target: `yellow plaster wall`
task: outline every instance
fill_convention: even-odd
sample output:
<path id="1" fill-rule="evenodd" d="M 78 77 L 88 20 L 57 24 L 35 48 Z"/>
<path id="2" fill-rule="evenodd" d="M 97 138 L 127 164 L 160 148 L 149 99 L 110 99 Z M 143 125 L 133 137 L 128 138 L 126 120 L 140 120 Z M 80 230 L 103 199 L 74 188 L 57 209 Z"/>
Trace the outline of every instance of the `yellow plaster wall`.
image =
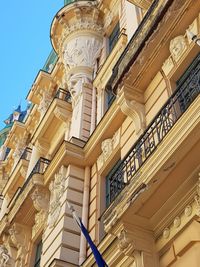
<path id="1" fill-rule="evenodd" d="M 150 84 L 147 88 L 144 94 L 145 108 L 146 122 L 147 126 L 152 120 L 164 104 L 167 100 L 169 96 L 168 97 L 168 92 L 166 83 L 161 73 L 162 72 L 158 72 Z"/>

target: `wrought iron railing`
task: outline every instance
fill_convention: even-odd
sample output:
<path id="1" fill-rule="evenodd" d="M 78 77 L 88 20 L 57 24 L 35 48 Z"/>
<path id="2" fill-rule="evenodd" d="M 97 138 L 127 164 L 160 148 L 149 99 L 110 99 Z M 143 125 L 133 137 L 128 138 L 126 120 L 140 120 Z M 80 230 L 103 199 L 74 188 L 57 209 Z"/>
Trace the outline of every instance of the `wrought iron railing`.
<path id="1" fill-rule="evenodd" d="M 135 143 L 121 163 L 115 171 L 115 172 L 107 176 L 107 191 L 106 195 L 107 201 L 107 205 L 109 205 L 129 182 L 132 178 L 133 179 L 136 173 L 144 163 L 152 154 L 163 139 L 173 126 L 194 100 L 198 96 L 200 92 L 200 56 L 198 63 L 192 71 L 190 71 L 188 75 L 185 79 L 177 88 L 177 89 L 169 99 L 136 143 Z"/>
<path id="2" fill-rule="evenodd" d="M 60 99 L 65 101 L 69 103 L 71 103 L 71 96 L 70 92 L 65 90 L 61 88 L 60 87 L 56 93 L 54 98 Z"/>

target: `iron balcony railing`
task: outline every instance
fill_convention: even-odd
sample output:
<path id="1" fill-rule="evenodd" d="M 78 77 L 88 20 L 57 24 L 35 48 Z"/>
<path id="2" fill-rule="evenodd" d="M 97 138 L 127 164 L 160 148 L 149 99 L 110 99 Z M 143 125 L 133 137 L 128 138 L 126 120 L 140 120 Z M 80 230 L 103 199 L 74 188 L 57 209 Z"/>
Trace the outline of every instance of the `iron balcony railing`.
<path id="1" fill-rule="evenodd" d="M 111 203 L 128 183 L 132 179 L 133 179 L 136 173 L 144 163 L 151 155 L 166 135 L 177 121 L 199 94 L 200 90 L 200 55 L 197 64 L 188 74 L 188 75 L 169 99 L 142 135 L 129 151 L 127 155 L 116 168 L 109 173 L 106 178 L 107 182 L 107 187 L 106 198 L 107 206 Z"/>
<path id="2" fill-rule="evenodd" d="M 71 96 L 70 92 L 65 90 L 61 88 L 60 87 L 56 93 L 54 98 L 60 99 L 65 101 L 69 103 L 71 103 Z"/>

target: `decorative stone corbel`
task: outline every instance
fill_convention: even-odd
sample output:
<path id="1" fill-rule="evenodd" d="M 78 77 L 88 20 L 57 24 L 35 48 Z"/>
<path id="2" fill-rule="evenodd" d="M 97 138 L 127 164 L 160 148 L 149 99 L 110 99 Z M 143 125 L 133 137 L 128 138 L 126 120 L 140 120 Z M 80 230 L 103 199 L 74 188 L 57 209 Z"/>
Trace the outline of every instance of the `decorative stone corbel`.
<path id="1" fill-rule="evenodd" d="M 118 98 L 117 103 L 120 107 L 123 113 L 132 119 L 134 123 L 135 127 L 135 131 L 137 136 L 140 136 L 143 132 L 145 130 L 146 124 L 145 111 L 145 107 L 143 103 L 141 102 L 142 96 L 138 96 L 138 92 L 134 99 L 131 92 L 130 94 L 130 88 L 126 86 L 122 86 L 124 87 L 118 92 Z"/>
<path id="2" fill-rule="evenodd" d="M 32 229 L 32 237 L 34 237 L 39 230 L 40 229 L 46 224 L 48 214 L 49 202 L 49 192 L 46 188 L 41 186 L 37 186 L 31 196 L 32 200 L 33 200 L 33 204 L 36 210 L 38 211 L 35 216 L 35 224 Z"/>

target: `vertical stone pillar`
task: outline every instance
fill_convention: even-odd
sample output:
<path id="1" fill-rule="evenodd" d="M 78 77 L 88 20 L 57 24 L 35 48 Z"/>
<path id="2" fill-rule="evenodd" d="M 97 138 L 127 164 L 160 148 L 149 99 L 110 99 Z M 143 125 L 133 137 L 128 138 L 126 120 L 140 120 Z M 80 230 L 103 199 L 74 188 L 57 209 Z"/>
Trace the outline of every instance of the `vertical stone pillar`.
<path id="1" fill-rule="evenodd" d="M 89 138 L 91 125 L 92 101 L 92 85 L 96 62 L 100 55 L 103 41 L 103 28 L 101 23 L 102 17 L 100 12 L 93 1 L 78 1 L 74 4 L 65 6 L 57 15 L 52 24 L 52 43 L 55 49 L 59 54 L 65 66 L 65 80 L 72 97 L 72 105 L 73 109 L 71 123 L 70 137 L 75 137 L 85 141 Z"/>
<path id="2" fill-rule="evenodd" d="M 79 262 L 80 236 L 80 230 L 74 221 L 72 217 L 71 211 L 69 211 L 66 200 L 72 204 L 77 213 L 80 218 L 82 214 L 83 191 L 84 177 L 84 169 L 75 166 L 69 165 L 68 167 L 62 166 L 59 170 L 55 175 L 49 187 L 51 193 L 50 196 L 50 200 L 47 224 L 46 230 L 44 231 L 43 238 L 43 250 L 41 262 L 41 266 L 46 267 L 51 263 L 57 259 L 60 267 L 71 266 L 78 266 Z"/>

